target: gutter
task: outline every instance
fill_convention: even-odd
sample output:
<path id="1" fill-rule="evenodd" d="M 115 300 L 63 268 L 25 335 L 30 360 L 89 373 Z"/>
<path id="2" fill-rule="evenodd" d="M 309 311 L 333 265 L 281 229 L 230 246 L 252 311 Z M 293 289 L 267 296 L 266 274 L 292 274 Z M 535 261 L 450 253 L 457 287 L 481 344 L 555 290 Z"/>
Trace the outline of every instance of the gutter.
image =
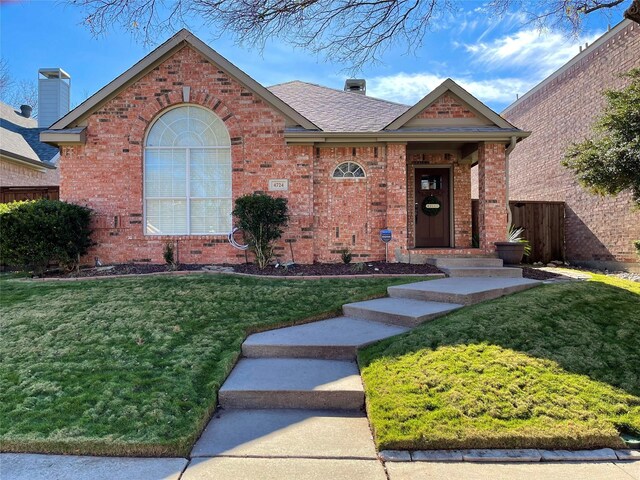
<path id="1" fill-rule="evenodd" d="M 50 163 L 40 160 L 36 160 L 1 149 L 0 150 L 0 156 L 8 160 L 27 164 L 30 166 L 34 166 L 47 169 L 56 169 L 57 167 Z"/>
<path id="2" fill-rule="evenodd" d="M 471 142 L 484 141 L 510 142 L 512 138 L 527 138 L 532 132 L 521 131 L 495 132 L 404 132 L 400 131 L 388 132 L 285 132 L 284 137 L 288 143 L 308 143 L 341 142 L 398 142 L 421 141 L 467 141 Z"/>
<path id="3" fill-rule="evenodd" d="M 517 143 L 517 136 L 512 136 L 509 144 L 506 148 L 505 153 L 505 167 L 506 183 L 505 187 L 506 205 L 507 212 L 508 228 L 510 228 L 512 224 L 512 215 L 509 203 L 510 199 L 509 192 L 509 156 L 515 147 Z"/>

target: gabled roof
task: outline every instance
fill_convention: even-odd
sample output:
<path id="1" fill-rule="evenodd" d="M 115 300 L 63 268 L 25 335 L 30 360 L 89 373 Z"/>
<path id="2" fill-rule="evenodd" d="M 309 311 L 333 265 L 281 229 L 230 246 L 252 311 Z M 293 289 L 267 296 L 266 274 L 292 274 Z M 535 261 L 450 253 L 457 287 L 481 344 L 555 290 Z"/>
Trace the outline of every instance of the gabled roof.
<path id="1" fill-rule="evenodd" d="M 48 168 L 52 169 L 56 168 L 54 164 L 50 163 L 58 153 L 58 148 L 42 143 L 39 139 L 40 132 L 46 129 L 37 128 L 37 120 L 31 118 L 27 118 L 21 115 L 10 106 L 4 103 L 0 102 L 0 155 L 15 160 L 44 168 Z"/>
<path id="2" fill-rule="evenodd" d="M 431 105 L 443 95 L 449 91 L 488 120 L 498 127 L 505 129 L 518 129 L 503 118 L 452 80 L 448 78 L 440 85 L 412 107 L 386 125 L 385 130 L 397 130 L 401 128 L 408 122 L 425 109 Z"/>
<path id="3" fill-rule="evenodd" d="M 270 91 L 326 132 L 373 132 L 382 130 L 385 126 L 410 108 L 409 106 L 367 96 L 363 94 L 339 90 L 301 81 L 293 81 L 268 87 Z"/>
<path id="4" fill-rule="evenodd" d="M 310 130 L 316 130 L 317 126 L 241 70 L 211 48 L 186 29 L 182 29 L 172 37 L 126 71 L 51 126 L 51 130 L 65 129 L 75 127 L 85 118 L 118 93 L 123 88 L 134 82 L 182 47 L 188 45 L 242 84 L 288 118 L 294 123 Z"/>

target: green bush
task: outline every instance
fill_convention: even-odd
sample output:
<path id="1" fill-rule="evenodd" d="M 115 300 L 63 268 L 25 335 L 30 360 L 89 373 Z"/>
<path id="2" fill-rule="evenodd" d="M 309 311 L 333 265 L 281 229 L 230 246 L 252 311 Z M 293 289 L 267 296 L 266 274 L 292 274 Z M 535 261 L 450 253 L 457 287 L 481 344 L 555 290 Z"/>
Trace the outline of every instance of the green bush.
<path id="1" fill-rule="evenodd" d="M 341 259 L 344 264 L 348 264 L 351 263 L 353 256 L 351 252 L 348 248 L 347 248 L 340 250 Z"/>
<path id="2" fill-rule="evenodd" d="M 174 271 L 177 267 L 177 263 L 175 257 L 175 251 L 173 243 L 168 242 L 165 245 L 163 253 L 163 256 L 166 264 Z"/>
<path id="3" fill-rule="evenodd" d="M 634 244 L 636 251 L 637 254 L 640 255 L 640 240 L 636 240 L 635 239 Z"/>
<path id="4" fill-rule="evenodd" d="M 255 254 L 256 261 L 260 269 L 264 269 L 273 258 L 273 252 L 274 242 L 281 237 L 288 220 L 288 213 L 287 200 L 283 198 L 277 198 L 261 193 L 255 193 L 236 198 L 233 214 L 238 219 L 238 227 L 243 231 L 250 250 Z"/>
<path id="5" fill-rule="evenodd" d="M 35 201 L 17 202 L 0 205 L 0 260 L 7 265 L 31 269 L 37 274 L 43 273 L 50 263 L 57 262 L 63 267 L 70 268 L 76 266 L 81 255 L 85 255 L 92 244 L 90 227 L 91 209 L 61 201 L 40 199 Z"/>

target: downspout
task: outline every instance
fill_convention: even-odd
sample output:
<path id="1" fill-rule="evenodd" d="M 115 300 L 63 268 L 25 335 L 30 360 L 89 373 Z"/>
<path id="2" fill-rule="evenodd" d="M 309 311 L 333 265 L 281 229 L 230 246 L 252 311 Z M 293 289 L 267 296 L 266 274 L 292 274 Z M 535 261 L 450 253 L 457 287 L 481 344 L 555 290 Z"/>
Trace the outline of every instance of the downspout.
<path id="1" fill-rule="evenodd" d="M 506 200 L 506 204 L 508 225 L 508 229 L 510 229 L 512 224 L 512 215 L 509 203 L 510 200 L 509 195 L 509 156 L 515 147 L 517 142 L 517 138 L 515 136 L 511 136 L 510 142 L 505 151 L 505 164 L 506 186 L 505 190 Z M 508 230 L 507 233 L 508 236 Z"/>

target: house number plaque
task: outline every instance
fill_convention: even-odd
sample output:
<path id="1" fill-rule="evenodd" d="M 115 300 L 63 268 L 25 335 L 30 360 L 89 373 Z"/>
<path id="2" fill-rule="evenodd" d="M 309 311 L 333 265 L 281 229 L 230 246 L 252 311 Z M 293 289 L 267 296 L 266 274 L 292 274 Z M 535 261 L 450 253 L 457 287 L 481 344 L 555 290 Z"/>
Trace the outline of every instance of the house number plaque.
<path id="1" fill-rule="evenodd" d="M 271 191 L 288 191 L 289 189 L 289 183 L 288 179 L 270 179 L 268 182 L 268 190 Z"/>

